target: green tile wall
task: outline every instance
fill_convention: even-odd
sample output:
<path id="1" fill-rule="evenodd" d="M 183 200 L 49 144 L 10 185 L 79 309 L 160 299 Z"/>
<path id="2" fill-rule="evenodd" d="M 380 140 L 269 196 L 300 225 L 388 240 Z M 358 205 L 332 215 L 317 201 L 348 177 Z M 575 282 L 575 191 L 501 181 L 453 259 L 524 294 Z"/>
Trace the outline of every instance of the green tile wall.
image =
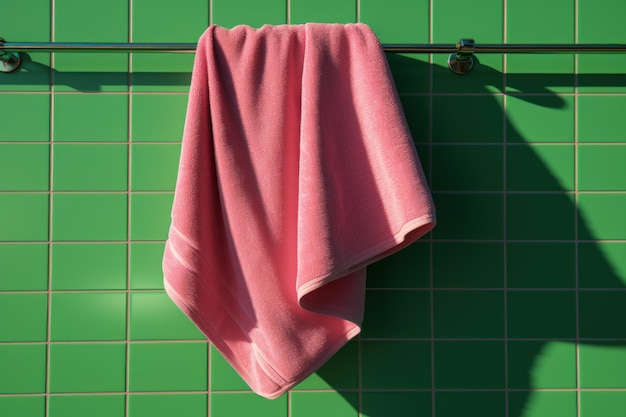
<path id="1" fill-rule="evenodd" d="M 18 73 L 0 75 L 0 336 L 0 416 L 23 417 L 202 417 L 314 417 L 384 417 L 400 415 L 440 417 L 622 417 L 626 408 L 626 197 L 626 55 L 483 55 L 473 73 L 462 78 L 447 71 L 444 55 L 388 54 L 389 63 L 438 208 L 439 225 L 418 243 L 369 267 L 364 332 L 291 392 L 272 402 L 255 395 L 164 292 L 160 265 L 173 197 L 193 54 L 32 53 Z M 1 37 L 13 41 L 194 42 L 211 22 L 225 26 L 317 22 L 367 22 L 385 43 L 454 43 L 461 37 L 474 37 L 478 43 L 626 43 L 622 22 L 626 7 L 622 0 L 480 0 L 321 0 L 123 0 L 86 2 L 78 0 L 24 0 L 4 6 Z"/>

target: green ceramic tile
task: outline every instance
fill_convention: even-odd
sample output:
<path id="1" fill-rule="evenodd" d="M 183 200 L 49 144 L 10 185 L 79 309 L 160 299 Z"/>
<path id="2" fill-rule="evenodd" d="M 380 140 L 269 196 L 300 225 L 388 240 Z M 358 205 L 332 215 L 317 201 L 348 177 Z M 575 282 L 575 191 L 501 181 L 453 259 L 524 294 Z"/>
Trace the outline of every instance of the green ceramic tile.
<path id="1" fill-rule="evenodd" d="M 575 208 L 572 200 L 573 196 L 565 194 L 507 194 L 506 218 L 507 228 L 507 238 L 513 240 L 569 240 L 574 238 L 575 222 Z"/>
<path id="2" fill-rule="evenodd" d="M 626 239 L 626 222 L 622 221 L 624 213 L 626 213 L 626 194 L 581 194 L 579 197 L 579 238 L 584 240 L 593 239 Z"/>
<path id="3" fill-rule="evenodd" d="M 45 404 L 45 396 L 0 396 L 0 415 L 15 417 L 46 417 Z"/>
<path id="4" fill-rule="evenodd" d="M 515 1 L 507 2 L 506 14 L 507 20 L 506 24 L 507 42 L 512 43 L 574 43 L 575 15 L 575 4 L 568 0 L 558 0 L 546 3 L 541 0 L 527 0 L 523 2 Z M 539 8 L 542 13 L 535 13 Z"/>
<path id="5" fill-rule="evenodd" d="M 428 1 L 422 0 L 418 1 L 404 0 L 360 0 L 360 21 L 370 26 L 375 32 L 382 43 L 427 43 L 429 34 L 429 5 Z"/>
<path id="6" fill-rule="evenodd" d="M 574 67 L 574 55 L 567 54 L 563 55 L 521 54 L 508 54 L 506 57 L 507 68 L 506 87 L 508 93 L 555 94 L 560 93 L 573 93 L 575 84 Z M 556 101 L 556 96 L 551 97 Z"/>
<path id="7" fill-rule="evenodd" d="M 434 291 L 434 337 L 439 338 L 500 338 L 504 336 L 504 291 Z"/>
<path id="8" fill-rule="evenodd" d="M 504 392 L 436 392 L 434 405 L 435 409 L 436 417 L 480 416 L 483 417 L 500 417 L 506 415 L 506 401 Z"/>
<path id="9" fill-rule="evenodd" d="M 56 52 L 54 60 L 54 71 L 52 81 L 55 92 L 74 92 L 78 91 L 91 93 L 96 92 L 123 92 L 128 91 L 129 76 L 128 71 L 129 53 L 122 53 Z M 94 115 L 101 119 L 102 113 L 92 113 L 92 120 Z M 111 42 L 111 39 L 107 39 L 99 42 Z"/>
<path id="10" fill-rule="evenodd" d="M 127 196 L 123 194 L 54 194 L 53 199 L 53 219 L 52 236 L 55 241 L 107 240 L 127 240 Z"/>
<path id="11" fill-rule="evenodd" d="M 313 374 L 295 387 L 294 390 L 325 390 L 354 389 L 358 388 L 358 377 L 359 355 L 357 343 L 348 343 L 336 353 L 322 366 Z M 214 385 L 212 380 L 212 386 Z"/>
<path id="12" fill-rule="evenodd" d="M 1 36 L 8 42 L 46 42 L 50 40 L 50 2 L 46 0 L 25 0 L 18 2 L 8 2 L 2 5 L 3 15 L 8 18 L 3 19 Z M 0 91 L 41 91 L 49 90 L 49 53 L 29 53 L 28 58 L 22 53 L 22 63 L 20 69 L 16 72 L 3 76 L 0 85 Z M 33 13 L 34 9 L 38 12 Z M 28 22 L 27 26 L 24 22 Z"/>
<path id="13" fill-rule="evenodd" d="M 44 393 L 46 390 L 46 346 L 42 344 L 0 344 L 0 369 L 2 369 L 2 378 L 0 378 L 0 394 L 21 394 Z M 0 395 L 0 399 L 6 398 Z"/>
<path id="14" fill-rule="evenodd" d="M 126 42 L 128 38 L 128 0 L 112 0 L 104 4 L 94 4 L 86 3 L 80 0 L 56 0 L 54 4 L 54 31 L 55 41 L 62 42 L 74 42 L 78 41 L 89 42 Z M 77 19 L 78 15 L 82 19 Z"/>
<path id="15" fill-rule="evenodd" d="M 621 18 L 626 12 L 626 5 L 622 2 L 611 0 L 594 1 L 590 0 L 583 0 L 579 2 L 578 25 L 578 43 L 625 43 L 624 38 L 620 32 L 613 29 L 620 24 Z M 626 92 L 626 73 L 624 69 L 626 62 L 626 54 L 592 54 L 592 55 L 579 55 L 579 72 L 583 73 L 579 77 L 579 92 Z"/>
<path id="16" fill-rule="evenodd" d="M 528 96 L 507 96 L 506 106 L 507 112 L 507 141 L 511 143 L 520 142 L 574 142 L 574 102 L 572 96 Z"/>
<path id="17" fill-rule="evenodd" d="M 126 244 L 52 244 L 52 265 L 51 272 L 52 278 L 51 282 L 53 290 L 121 290 L 126 289 L 127 249 Z"/>
<path id="18" fill-rule="evenodd" d="M 128 98 L 124 95 L 102 94 L 56 94 L 54 98 L 54 141 L 87 142 L 123 142 L 128 140 Z"/>
<path id="19" fill-rule="evenodd" d="M 391 70 L 396 89 L 400 94 L 413 93 L 425 93 L 429 92 L 430 86 L 430 74 L 431 68 L 428 55 L 423 54 L 401 53 L 387 53 L 386 57 Z M 428 107 L 426 106 L 422 112 L 428 115 Z M 402 97 L 404 102 L 408 97 Z"/>
<path id="20" fill-rule="evenodd" d="M 44 191 L 49 189 L 49 145 L 35 144 L 0 144 L 0 190 L 5 191 Z"/>
<path id="21" fill-rule="evenodd" d="M 503 149 L 501 145 L 482 145 L 478 146 L 470 145 L 441 145 L 432 147 L 432 189 L 439 191 L 499 191 L 503 189 Z"/>
<path id="22" fill-rule="evenodd" d="M 3 32 L 2 37 L 9 41 L 38 41 L 47 40 L 50 29 L 50 12 L 49 8 L 50 4 L 48 0 L 25 0 L 20 2 L 10 2 L 3 6 L 3 12 L 12 18 L 6 20 L 3 24 Z M 22 23 L 26 20 L 33 25 L 31 27 L 25 27 Z M 34 9 L 39 12 L 33 13 Z M 22 38 L 27 36 L 28 39 Z M 16 36 L 20 36 L 19 40 Z"/>
<path id="23" fill-rule="evenodd" d="M 622 191 L 626 189 L 626 164 L 623 163 L 626 159 L 626 146 L 620 145 L 610 145 L 606 146 L 594 145 L 588 146 L 580 146 L 578 163 L 579 189 L 585 191 Z"/>
<path id="24" fill-rule="evenodd" d="M 452 3 L 434 2 L 433 7 L 433 41 L 437 43 L 455 43 L 462 38 L 474 37 L 476 43 L 502 43 L 503 39 L 504 17 L 503 2 L 499 0 L 481 0 L 470 3 L 456 1 Z M 459 22 L 471 22 L 471 25 L 459 24 Z"/>
<path id="25" fill-rule="evenodd" d="M 212 3 L 212 23 L 226 27 L 232 27 L 241 24 L 246 24 L 255 27 L 260 27 L 265 24 L 270 24 L 275 25 L 287 23 L 287 4 L 281 0 L 266 0 L 262 2 L 251 0 L 214 0 Z"/>
<path id="26" fill-rule="evenodd" d="M 208 402 L 206 394 L 168 394 L 164 395 L 136 394 L 129 397 L 129 412 L 128 417 L 169 417 L 180 414 L 184 409 L 184 415 L 190 417 L 207 417 L 207 412 Z"/>
<path id="27" fill-rule="evenodd" d="M 132 0 L 132 42 L 196 42 L 200 36 L 209 24 L 209 2 L 193 0 L 179 0 L 174 8 L 169 2 L 156 2 L 149 0 Z"/>
<path id="28" fill-rule="evenodd" d="M 133 142 L 160 142 L 164 141 L 171 142 L 180 142 L 182 139 L 188 96 L 181 94 L 139 94 L 133 96 L 132 105 L 132 126 L 131 133 Z"/>
<path id="29" fill-rule="evenodd" d="M 290 1 L 290 9 L 289 7 L 290 18 L 289 22 L 292 24 L 303 24 L 309 22 L 344 23 L 353 23 L 357 21 L 357 0 L 320 0 L 313 2 L 302 0 Z"/>
<path id="30" fill-rule="evenodd" d="M 3 112 L 3 120 L 11 121 L 11 123 L 5 123 L 0 134 L 0 142 L 11 142 L 15 141 L 34 142 L 38 141 L 47 142 L 50 140 L 50 96 L 47 94 L 0 94 L 0 106 Z"/>
<path id="31" fill-rule="evenodd" d="M 622 289 L 626 287 L 626 243 L 622 242 L 592 242 L 590 243 L 579 243 L 578 250 L 579 261 L 578 265 L 579 279 L 579 285 L 583 288 L 609 288 Z"/>
<path id="32" fill-rule="evenodd" d="M 41 290 L 47 290 L 48 284 L 48 244 L 4 244 L 0 246 L 0 291 L 18 291 Z"/>
<path id="33" fill-rule="evenodd" d="M 507 295 L 507 321 L 508 337 L 513 338 L 576 338 L 576 293 L 572 291 L 509 291 Z"/>
<path id="34" fill-rule="evenodd" d="M 126 294 L 122 292 L 114 293 L 53 293 L 51 303 L 51 341 L 106 340 L 124 340 L 126 336 Z"/>
<path id="35" fill-rule="evenodd" d="M 443 389 L 503 389 L 505 384 L 505 351 L 504 342 L 488 341 L 441 341 L 435 343 L 434 353 L 435 387 Z"/>
<path id="36" fill-rule="evenodd" d="M 131 289 L 163 289 L 163 282 L 162 261 L 164 250 L 164 244 L 160 243 L 131 243 L 130 248 L 130 283 Z"/>
<path id="37" fill-rule="evenodd" d="M 569 417 L 577 415 L 577 400 L 575 392 L 560 392 L 538 391 L 535 392 L 527 391 L 521 392 L 510 392 L 508 404 L 510 416 L 541 417 Z"/>
<path id="38" fill-rule="evenodd" d="M 590 345 L 584 344 L 580 346 L 579 360 L 580 362 L 580 384 L 581 388 L 623 388 L 626 384 L 626 350 L 622 343 L 605 343 L 595 345 Z"/>
<path id="39" fill-rule="evenodd" d="M 134 340 L 165 339 L 192 339 L 205 340 L 206 338 L 193 323 L 171 300 L 165 292 L 135 292 L 131 294 L 130 317 L 130 337 Z"/>
<path id="40" fill-rule="evenodd" d="M 433 142 L 438 143 L 501 143 L 503 139 L 503 128 L 501 98 L 486 96 L 434 96 L 433 101 Z M 459 124 L 463 125 L 467 123 L 469 127 L 459 132 Z M 455 120 L 454 124 L 450 120 Z"/>
<path id="41" fill-rule="evenodd" d="M 576 248 L 574 243 L 554 243 L 550 242 L 534 243 L 508 243 L 506 256 L 507 270 L 507 287 L 512 288 L 575 288 L 576 282 Z"/>
<path id="42" fill-rule="evenodd" d="M 358 417 L 359 400 L 357 392 L 350 392 L 340 393 L 336 392 L 316 393 L 313 392 L 309 393 L 293 393 L 291 396 L 291 416 L 296 417 L 317 417 L 321 415 L 330 416 L 353 417 Z M 278 416 L 285 416 L 288 414 L 275 414 Z"/>
<path id="43" fill-rule="evenodd" d="M 422 240 L 390 256 L 386 257 L 367 267 L 367 284 L 368 288 L 427 288 L 430 286 L 429 271 L 429 262 L 430 247 L 423 237 Z"/>
<path id="44" fill-rule="evenodd" d="M 498 194 L 433 194 L 439 221 L 433 232 L 433 236 L 438 239 L 503 239 L 503 196 Z"/>
<path id="45" fill-rule="evenodd" d="M 51 396 L 49 400 L 49 417 L 80 417 L 88 415 L 91 417 L 125 417 L 125 397 L 122 395 L 65 395 L 63 396 Z"/>
<path id="46" fill-rule="evenodd" d="M 509 388 L 516 389 L 553 389 L 576 388 L 576 344 L 569 342 L 545 341 L 509 341 L 508 346 L 508 380 Z"/>
<path id="47" fill-rule="evenodd" d="M 131 197 L 131 240 L 165 240 L 169 229 L 171 209 L 173 198 L 173 194 L 133 194 Z"/>
<path id="48" fill-rule="evenodd" d="M 4 215 L 0 217 L 0 241 L 48 241 L 48 214 L 49 196 L 44 194 L 0 194 L 0 206 Z"/>
<path id="49" fill-rule="evenodd" d="M 623 324 L 623 318 L 626 313 L 625 307 L 626 305 L 626 292 L 622 291 L 608 290 L 604 291 L 598 290 L 581 290 L 579 296 L 579 317 L 580 337 L 587 339 L 626 338 L 626 328 Z"/>
<path id="50" fill-rule="evenodd" d="M 580 96 L 578 103 L 578 119 L 579 141 L 584 142 L 622 142 L 626 141 L 626 131 L 622 127 L 622 121 L 624 117 L 624 109 L 626 109 L 626 96 Z"/>
<path id="51" fill-rule="evenodd" d="M 621 33 L 615 31 L 614 28 L 619 26 L 622 21 L 621 17 L 626 14 L 626 4 L 622 2 L 611 0 L 601 0 L 597 1 L 591 0 L 580 0 L 578 4 L 579 10 L 578 20 L 579 42 L 584 43 L 614 43 L 623 42 L 624 39 Z"/>
<path id="52" fill-rule="evenodd" d="M 504 283 L 504 245 L 497 243 L 468 243 L 438 242 L 433 244 L 433 280 L 435 288 L 502 288 Z"/>
<path id="53" fill-rule="evenodd" d="M 622 93 L 626 92 L 626 54 L 582 54 L 578 56 L 578 93 Z M 624 39 L 620 42 L 624 43 Z"/>
<path id="54" fill-rule="evenodd" d="M 215 393 L 211 394 L 210 407 L 210 415 L 214 415 L 222 417 L 237 417 L 247 415 L 258 417 L 287 417 L 289 408 L 287 396 L 282 396 L 277 399 L 271 401 L 252 393 Z"/>
<path id="55" fill-rule="evenodd" d="M 362 408 L 361 412 L 363 417 L 382 417 L 406 415 L 407 416 L 418 416 L 423 415 L 428 416 L 432 415 L 432 394 L 428 392 L 364 392 L 362 395 Z"/>
<path id="56" fill-rule="evenodd" d="M 402 341 L 362 341 L 361 346 L 361 366 L 362 388 L 367 389 L 431 389 L 431 353 L 430 342 Z"/>
<path id="57" fill-rule="evenodd" d="M 135 144 L 131 146 L 131 189 L 135 191 L 172 191 L 175 189 L 178 167 L 180 151 L 180 145 L 176 144 Z"/>
<path id="58" fill-rule="evenodd" d="M 566 145 L 516 145 L 507 146 L 506 165 L 506 185 L 508 191 L 574 191 L 575 161 L 574 146 Z"/>
<path id="59" fill-rule="evenodd" d="M 191 53 L 147 53 L 145 54 L 132 54 L 132 72 L 130 75 L 130 81 L 133 92 L 169 92 L 184 93 L 188 92 L 191 81 L 191 76 L 195 54 Z M 137 98 L 142 97 L 142 95 L 133 95 L 133 101 Z M 163 123 L 157 123 L 158 118 L 154 117 L 153 122 L 158 125 Z M 132 109 L 136 109 L 135 104 Z M 167 116 L 171 119 L 171 114 Z M 168 130 L 172 130 L 170 126 Z"/>
<path id="60" fill-rule="evenodd" d="M 196 42 L 200 36 L 209 25 L 209 2 L 199 2 L 195 0 L 181 0 L 174 9 L 168 2 L 154 2 L 147 0 L 141 0 L 132 2 L 133 13 L 132 36 L 134 42 Z M 136 54 L 132 56 L 133 68 L 131 79 L 134 91 L 187 91 L 190 83 L 190 78 L 194 55 L 190 53 L 186 54 Z"/>
<path id="61" fill-rule="evenodd" d="M 626 408 L 626 392 L 622 391 L 581 391 L 580 410 L 580 417 L 594 417 L 600 415 L 604 417 L 621 417 L 621 415 Z"/>
<path id="62" fill-rule="evenodd" d="M 128 8 L 128 0 L 115 0 L 105 3 L 92 4 L 77 0 L 61 0 L 54 3 L 54 40 L 58 42 L 129 42 L 128 26 L 129 13 Z M 91 91 L 118 91 L 127 89 L 128 54 L 115 54 L 83 53 L 77 54 L 64 53 L 55 55 L 55 67 L 57 71 L 54 76 L 55 89 L 59 91 L 68 90 Z"/>
<path id="63" fill-rule="evenodd" d="M 50 344 L 50 382 L 49 388 L 51 393 L 110 392 L 125 392 L 125 367 L 126 347 L 124 343 L 109 343 L 105 344 Z"/>
<path id="64" fill-rule="evenodd" d="M 250 391 L 249 387 L 239 375 L 226 360 L 222 354 L 212 345 L 210 347 L 210 368 L 211 390 L 216 391 Z"/>
<path id="65" fill-rule="evenodd" d="M 25 293 L 5 294 L 0 293 L 0 317 L 11 318 L 0 321 L 0 342 L 26 342 L 45 341 L 47 332 L 47 313 L 48 309 L 47 294 L 41 293 L 23 294 Z M 26 314 L 14 314 L 17 312 L 23 312 Z"/>
<path id="66" fill-rule="evenodd" d="M 362 337 L 367 338 L 425 338 L 430 336 L 430 293 L 426 291 L 386 290 L 368 290 L 366 297 L 366 307 L 363 325 Z"/>
<path id="67" fill-rule="evenodd" d="M 130 347 L 130 390 L 135 392 L 158 391 L 207 391 L 207 359 L 208 355 L 206 342 L 196 342 L 194 343 L 133 343 Z"/>
<path id="68" fill-rule="evenodd" d="M 532 0 L 527 2 L 509 2 L 506 9 L 507 21 L 506 30 L 508 43 L 574 43 L 574 3 L 568 0 L 558 0 L 547 4 L 539 0 Z M 505 56 L 507 61 L 507 90 L 529 93 L 564 92 L 573 92 L 574 87 L 574 55 L 550 55 L 510 54 Z M 539 8 L 542 13 L 535 13 Z"/>
<path id="69" fill-rule="evenodd" d="M 53 149 L 53 190 L 58 191 L 122 191 L 127 189 L 127 178 L 128 152 L 127 145 L 117 144 L 98 145 L 90 144 L 54 144 Z"/>

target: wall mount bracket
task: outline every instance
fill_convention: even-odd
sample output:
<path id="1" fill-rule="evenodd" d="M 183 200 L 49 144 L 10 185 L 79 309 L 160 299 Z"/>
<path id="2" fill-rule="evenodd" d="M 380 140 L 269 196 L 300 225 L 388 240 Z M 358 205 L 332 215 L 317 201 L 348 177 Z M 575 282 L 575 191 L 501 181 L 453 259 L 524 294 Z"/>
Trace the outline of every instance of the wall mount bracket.
<path id="1" fill-rule="evenodd" d="M 0 38 L 0 72 L 8 73 L 12 72 L 16 70 L 20 67 L 21 61 L 20 56 L 18 52 L 6 52 L 3 47 L 5 40 L 2 38 Z"/>
<path id="2" fill-rule="evenodd" d="M 456 74 L 464 75 L 470 72 L 474 66 L 474 55 L 475 46 L 474 39 L 461 39 L 456 45 L 457 51 L 449 56 L 448 61 L 448 66 L 450 70 Z"/>

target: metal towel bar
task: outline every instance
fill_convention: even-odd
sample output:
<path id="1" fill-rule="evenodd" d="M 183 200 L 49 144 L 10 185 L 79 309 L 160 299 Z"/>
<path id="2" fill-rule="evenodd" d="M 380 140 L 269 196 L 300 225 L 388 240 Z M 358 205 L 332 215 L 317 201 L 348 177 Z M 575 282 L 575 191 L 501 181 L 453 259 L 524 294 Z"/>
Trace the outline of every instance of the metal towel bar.
<path id="1" fill-rule="evenodd" d="M 473 54 L 478 53 L 604 53 L 626 53 L 626 44 L 475 44 L 473 39 L 462 39 L 456 44 L 382 44 L 383 49 L 387 52 L 408 53 L 449 53 L 448 65 L 452 71 L 458 74 L 467 74 L 473 67 L 474 63 Z M 20 67 L 20 52 L 166 52 L 193 52 L 196 48 L 197 43 L 99 43 L 77 42 L 8 42 L 0 37 L 0 72 L 12 72 Z"/>

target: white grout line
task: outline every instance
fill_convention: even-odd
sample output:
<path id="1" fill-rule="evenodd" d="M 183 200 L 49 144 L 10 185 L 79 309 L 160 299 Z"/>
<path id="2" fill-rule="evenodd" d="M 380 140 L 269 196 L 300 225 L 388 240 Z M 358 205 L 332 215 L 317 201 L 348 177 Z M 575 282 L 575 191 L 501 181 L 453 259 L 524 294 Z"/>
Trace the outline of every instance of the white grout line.
<path id="1" fill-rule="evenodd" d="M 435 372 L 436 368 L 435 361 L 435 322 L 434 291 L 435 287 L 434 270 L 434 241 L 432 231 L 429 235 L 428 246 L 429 255 L 428 259 L 429 267 L 429 275 L 428 280 L 429 284 L 430 320 L 430 337 L 431 341 L 430 345 L 431 353 L 430 357 L 431 365 L 431 413 L 432 417 L 436 416 L 435 379 Z M 428 153 L 429 162 L 428 177 L 431 185 L 433 181 L 433 144 L 434 122 L 434 102 L 433 97 L 435 96 L 434 77 L 434 54 L 430 53 L 428 56 L 429 69 L 428 74 L 428 131 Z M 428 42 L 432 44 L 434 41 L 434 0 L 429 0 Z"/>
<path id="2" fill-rule="evenodd" d="M 50 107 L 49 116 L 49 159 L 48 222 L 48 261 L 47 318 L 46 351 L 45 412 L 45 416 L 50 416 L 50 385 L 51 381 L 50 377 L 51 363 L 51 328 L 52 320 L 51 316 L 52 310 L 52 288 L 53 226 L 53 215 L 54 153 L 54 144 L 55 87 L 54 67 L 55 61 L 55 54 L 51 52 L 50 56 L 49 79 L 50 84 L 49 89 L 49 103 Z M 51 0 L 50 7 L 50 39 L 54 42 L 55 34 L 55 0 Z"/>
<path id="3" fill-rule="evenodd" d="M 575 250 L 574 254 L 575 264 L 575 329 L 576 333 L 575 354 L 576 404 L 576 413 L 577 417 L 581 417 L 581 395 L 580 372 L 580 346 L 581 342 L 580 335 L 580 293 L 579 289 L 580 281 L 580 275 L 579 268 L 580 264 L 579 249 L 579 229 L 578 225 L 579 189 L 578 167 L 579 159 L 579 133 L 578 129 L 579 103 L 579 91 L 578 87 L 579 79 L 578 75 L 579 67 L 578 55 L 574 55 L 574 60 L 574 159 L 574 228 Z M 579 16 L 579 0 L 574 0 L 574 42 L 578 44 L 579 32 L 578 22 Z"/>
<path id="4" fill-rule="evenodd" d="M 503 224 L 503 237 L 505 241 L 503 245 L 503 325 L 504 323 L 503 335 L 505 339 L 504 346 L 504 361 L 503 368 L 504 372 L 505 404 L 505 417 L 509 416 L 510 401 L 509 394 L 509 363 L 508 338 L 508 289 L 507 258 L 507 193 L 507 125 L 508 116 L 507 113 L 507 93 L 502 98 L 502 116 L 503 132 L 502 155 L 503 161 L 502 174 L 503 178 L 502 182 L 503 190 L 503 214 L 502 218 Z M 502 91 L 506 93 L 507 85 L 507 54 L 502 55 L 503 74 L 502 81 Z M 507 43 L 507 0 L 503 0 L 503 42 Z"/>

